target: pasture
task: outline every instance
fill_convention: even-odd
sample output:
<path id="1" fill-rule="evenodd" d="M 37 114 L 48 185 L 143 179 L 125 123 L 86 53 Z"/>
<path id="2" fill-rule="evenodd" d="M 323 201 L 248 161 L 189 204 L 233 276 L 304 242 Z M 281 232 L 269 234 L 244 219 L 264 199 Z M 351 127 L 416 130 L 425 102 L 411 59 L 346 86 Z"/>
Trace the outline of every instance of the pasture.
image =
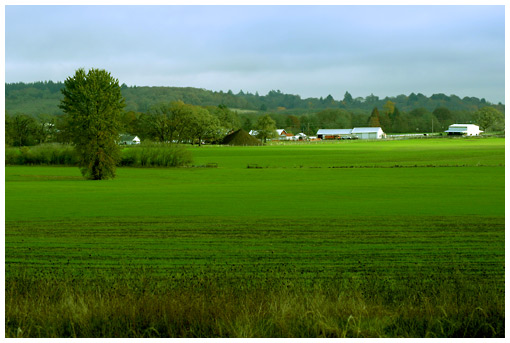
<path id="1" fill-rule="evenodd" d="M 6 166 L 6 336 L 11 337 L 355 337 L 504 337 L 504 139 L 432 139 L 426 140 L 279 145 L 256 147 L 191 146 L 195 168 L 119 168 L 117 179 L 97 182 L 83 180 L 77 167 Z M 217 168 L 202 167 L 214 164 Z"/>

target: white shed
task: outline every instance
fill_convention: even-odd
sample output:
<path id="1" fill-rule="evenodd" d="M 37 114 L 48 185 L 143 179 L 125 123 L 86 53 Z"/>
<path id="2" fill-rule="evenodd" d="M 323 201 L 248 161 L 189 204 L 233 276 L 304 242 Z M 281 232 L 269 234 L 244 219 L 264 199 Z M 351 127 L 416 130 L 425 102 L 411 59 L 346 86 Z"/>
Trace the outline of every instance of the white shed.
<path id="1" fill-rule="evenodd" d="M 307 140 L 307 135 L 303 133 L 299 133 L 297 134 L 291 138 L 294 140 Z"/>
<path id="2" fill-rule="evenodd" d="M 129 135 L 121 135 L 120 139 L 119 144 L 124 145 L 133 145 L 140 144 L 140 140 L 137 136 Z"/>
<path id="3" fill-rule="evenodd" d="M 381 127 L 359 127 L 357 128 L 353 128 L 352 131 L 352 135 L 360 139 L 380 139 L 385 137 L 386 136 Z"/>
<path id="4" fill-rule="evenodd" d="M 444 131 L 450 135 L 456 135 L 475 136 L 479 136 L 482 131 L 480 130 L 478 125 L 470 124 L 454 124 L 450 125 L 448 130 Z"/>

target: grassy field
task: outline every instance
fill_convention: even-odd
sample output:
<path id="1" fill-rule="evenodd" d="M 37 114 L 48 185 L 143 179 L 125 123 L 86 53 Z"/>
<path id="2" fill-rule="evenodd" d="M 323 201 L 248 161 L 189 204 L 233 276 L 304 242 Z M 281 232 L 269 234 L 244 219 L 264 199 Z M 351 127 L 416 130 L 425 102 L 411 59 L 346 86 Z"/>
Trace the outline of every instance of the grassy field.
<path id="1" fill-rule="evenodd" d="M 504 337 L 504 139 L 435 139 L 410 141 L 352 142 L 255 147 L 229 147 L 207 146 L 192 149 L 195 167 L 189 168 L 119 168 L 117 179 L 98 182 L 82 180 L 78 168 L 6 166 L 6 336 L 16 337 Z M 198 167 L 215 163 L 217 168 Z"/>

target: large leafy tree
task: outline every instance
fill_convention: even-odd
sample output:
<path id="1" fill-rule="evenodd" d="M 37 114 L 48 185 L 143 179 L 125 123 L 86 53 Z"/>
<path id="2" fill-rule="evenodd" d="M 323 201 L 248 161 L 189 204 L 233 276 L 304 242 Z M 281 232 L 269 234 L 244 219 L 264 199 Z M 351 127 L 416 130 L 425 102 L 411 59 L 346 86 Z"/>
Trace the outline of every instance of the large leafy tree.
<path id="1" fill-rule="evenodd" d="M 82 173 L 86 178 L 96 180 L 106 179 L 115 177 L 116 166 L 120 158 L 120 149 L 117 143 L 119 138 L 119 131 L 122 126 L 121 121 L 121 115 L 125 105 L 118 80 L 112 77 L 110 73 L 104 70 L 92 69 L 86 73 L 84 69 L 78 69 L 74 76 L 67 78 L 62 89 L 63 98 L 59 106 L 69 118 L 68 125 L 71 140 L 74 145 L 78 156 L 79 164 Z"/>
<path id="2" fill-rule="evenodd" d="M 505 123 L 504 122 L 504 117 L 503 113 L 492 107 L 486 107 L 482 108 L 475 112 L 474 116 L 476 121 L 480 127 L 482 129 L 486 131 L 497 131 L 504 130 Z"/>
<path id="3" fill-rule="evenodd" d="M 193 109 L 192 114 L 188 120 L 188 132 L 191 143 L 197 142 L 200 147 L 204 139 L 215 140 L 219 139 L 219 134 L 223 131 L 218 118 L 213 115 L 207 110 L 198 106 L 194 106 Z"/>
<path id="4" fill-rule="evenodd" d="M 268 113 L 258 118 L 256 125 L 257 135 L 259 139 L 263 140 L 264 144 L 266 142 L 268 138 L 272 138 L 276 136 L 276 123 L 271 117 Z"/>

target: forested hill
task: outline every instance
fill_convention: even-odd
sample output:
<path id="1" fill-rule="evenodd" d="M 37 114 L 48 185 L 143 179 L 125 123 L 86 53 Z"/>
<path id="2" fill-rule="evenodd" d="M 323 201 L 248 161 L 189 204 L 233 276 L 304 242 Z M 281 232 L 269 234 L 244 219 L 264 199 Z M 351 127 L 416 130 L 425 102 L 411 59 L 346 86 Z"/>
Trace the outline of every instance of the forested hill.
<path id="1" fill-rule="evenodd" d="M 491 105 L 482 98 L 470 97 L 461 98 L 455 95 L 435 94 L 429 97 L 420 93 L 381 98 L 372 94 L 365 97 L 353 98 L 349 92 L 335 94 L 319 98 L 311 98 L 303 99 L 298 95 L 286 94 L 279 91 L 271 91 L 265 95 L 254 94 L 240 91 L 236 94 L 231 91 L 225 92 L 219 92 L 195 88 L 165 87 L 129 87 L 122 84 L 122 93 L 126 100 L 126 111 L 145 112 L 153 105 L 160 103 L 180 100 L 188 104 L 203 106 L 215 106 L 222 104 L 230 108 L 260 111 L 267 111 L 294 114 L 312 113 L 329 108 L 346 109 L 354 112 L 358 111 L 368 113 L 375 107 L 381 108 L 390 100 L 400 111 L 407 112 L 421 108 L 430 111 L 440 107 L 449 109 L 451 111 L 473 112 L 484 106 Z M 7 83 L 5 88 L 6 112 L 11 115 L 21 113 L 35 116 L 41 114 L 59 114 L 63 112 L 57 107 L 62 96 L 60 91 L 63 86 L 62 82 L 47 81 L 31 83 Z M 493 106 L 504 112 L 504 105 L 500 104 Z"/>

